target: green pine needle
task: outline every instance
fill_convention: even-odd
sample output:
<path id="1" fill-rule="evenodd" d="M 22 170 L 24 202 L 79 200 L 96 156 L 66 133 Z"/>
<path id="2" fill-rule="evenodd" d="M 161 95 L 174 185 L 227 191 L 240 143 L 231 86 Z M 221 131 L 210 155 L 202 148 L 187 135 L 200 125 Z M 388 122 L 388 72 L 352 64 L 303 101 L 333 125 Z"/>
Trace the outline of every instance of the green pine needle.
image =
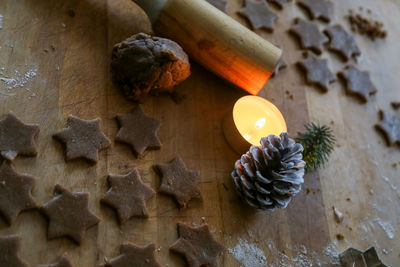
<path id="1" fill-rule="evenodd" d="M 296 142 L 302 144 L 304 148 L 303 155 L 303 159 L 306 163 L 305 168 L 306 172 L 311 172 L 321 167 L 325 166 L 328 161 L 329 157 L 331 153 L 334 149 L 334 145 L 336 141 L 333 131 L 330 127 L 325 125 L 321 126 L 318 124 L 310 123 L 305 125 L 306 131 L 302 133 L 298 133 L 298 137 L 296 138 Z"/>

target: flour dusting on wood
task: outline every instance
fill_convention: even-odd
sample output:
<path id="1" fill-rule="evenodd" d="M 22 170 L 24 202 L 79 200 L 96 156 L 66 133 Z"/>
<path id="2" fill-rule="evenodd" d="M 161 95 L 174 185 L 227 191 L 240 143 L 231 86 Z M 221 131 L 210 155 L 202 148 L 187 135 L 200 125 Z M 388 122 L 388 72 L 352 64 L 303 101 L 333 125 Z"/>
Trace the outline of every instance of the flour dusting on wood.
<path id="1" fill-rule="evenodd" d="M 37 66 L 33 66 L 26 71 L 22 72 L 18 70 L 14 70 L 11 74 L 7 74 L 7 73 L 4 67 L 0 68 L 0 96 L 15 96 L 15 89 L 25 87 L 29 83 L 30 83 L 33 78 L 37 76 L 38 68 Z M 35 96 L 35 93 L 29 88 L 24 88 L 32 94 L 29 96 Z"/>
<path id="2" fill-rule="evenodd" d="M 239 238 L 238 240 L 238 244 L 233 248 L 229 248 L 228 250 L 230 254 L 232 254 L 235 258 L 237 260 L 241 263 L 243 267 L 258 267 L 267 266 L 266 256 L 265 256 L 263 251 L 260 249 L 254 244 L 247 241 L 243 239 Z"/>

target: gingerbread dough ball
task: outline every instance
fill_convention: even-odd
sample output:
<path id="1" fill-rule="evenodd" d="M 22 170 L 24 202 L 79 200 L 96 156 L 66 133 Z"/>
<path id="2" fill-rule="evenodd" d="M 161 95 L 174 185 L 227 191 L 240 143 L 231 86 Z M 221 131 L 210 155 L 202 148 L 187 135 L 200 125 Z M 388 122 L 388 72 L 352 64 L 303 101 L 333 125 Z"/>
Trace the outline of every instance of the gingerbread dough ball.
<path id="1" fill-rule="evenodd" d="M 115 45 L 112 54 L 111 71 L 114 82 L 120 87 L 127 98 L 136 101 L 140 100 L 149 93 L 167 92 L 171 92 L 175 86 L 186 79 L 190 74 L 190 64 L 187 55 L 178 44 L 168 39 L 148 35 L 143 33 L 139 33 Z"/>

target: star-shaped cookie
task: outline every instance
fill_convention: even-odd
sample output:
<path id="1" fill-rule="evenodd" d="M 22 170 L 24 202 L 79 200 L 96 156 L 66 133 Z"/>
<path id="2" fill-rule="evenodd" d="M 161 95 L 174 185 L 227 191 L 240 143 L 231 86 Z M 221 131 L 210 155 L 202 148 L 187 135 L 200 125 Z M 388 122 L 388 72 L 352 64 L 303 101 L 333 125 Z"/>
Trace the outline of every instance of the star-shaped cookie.
<path id="1" fill-rule="evenodd" d="M 69 116 L 67 122 L 67 127 L 55 133 L 53 137 L 65 144 L 66 148 L 66 160 L 71 160 L 79 158 L 82 158 L 94 163 L 98 162 L 98 151 L 109 147 L 111 143 L 109 139 L 102 133 L 100 126 L 100 119 L 88 120 L 89 121 L 83 120 L 74 116 Z"/>
<path id="2" fill-rule="evenodd" d="M 302 49 L 310 49 L 318 55 L 322 53 L 323 45 L 328 42 L 328 38 L 323 34 L 319 30 L 316 24 L 312 22 L 308 22 L 297 17 L 294 21 L 294 25 L 289 31 L 293 34 L 299 38 L 300 44 Z"/>
<path id="3" fill-rule="evenodd" d="M 119 114 L 116 118 L 120 127 L 119 131 L 115 139 L 116 141 L 128 144 L 133 148 L 135 155 L 142 155 L 146 149 L 160 149 L 161 143 L 157 136 L 157 133 L 160 127 L 161 123 L 151 118 L 144 113 L 141 107 L 138 104 L 131 114 Z"/>
<path id="4" fill-rule="evenodd" d="M 29 156 L 37 156 L 37 149 L 35 144 L 34 139 L 39 132 L 39 126 L 35 124 L 25 124 L 20 120 L 10 111 L 4 118 L 0 120 L 0 153 L 2 157 L 10 161 L 14 160 L 18 155 Z"/>
<path id="5" fill-rule="evenodd" d="M 396 116 L 392 116 L 385 112 L 381 110 L 379 111 L 381 121 L 377 124 L 376 123 L 376 128 L 381 131 L 384 135 L 389 146 L 391 146 L 395 144 L 400 144 L 400 117 Z"/>
<path id="6" fill-rule="evenodd" d="M 120 251 L 120 255 L 110 260 L 106 263 L 105 267 L 134 267 L 132 266 L 139 267 L 161 267 L 161 265 L 156 261 L 155 256 L 155 244 L 150 244 L 146 246 L 142 247 L 137 246 L 131 243 L 126 243 L 121 246 Z"/>
<path id="7" fill-rule="evenodd" d="M 223 0 L 205 0 L 209 3 L 223 12 L 226 12 L 227 5 L 227 1 Z"/>
<path id="8" fill-rule="evenodd" d="M 293 0 L 266 0 L 270 3 L 275 5 L 278 9 L 282 10 L 284 6 L 284 4 L 291 2 Z"/>
<path id="9" fill-rule="evenodd" d="M 264 29 L 270 32 L 274 31 L 274 25 L 277 18 L 277 15 L 270 10 L 267 3 L 263 0 L 261 1 L 245 0 L 245 6 L 237 13 L 248 19 L 253 29 Z"/>
<path id="10" fill-rule="evenodd" d="M 142 181 L 138 170 L 134 170 L 125 175 L 118 175 L 110 174 L 108 177 L 108 182 L 111 187 L 101 200 L 101 202 L 115 209 L 120 223 L 124 223 L 133 216 L 148 218 L 148 213 L 145 202 L 152 197 L 155 193 L 153 189 L 145 185 Z"/>
<path id="11" fill-rule="evenodd" d="M 73 267 L 73 266 L 69 260 L 66 256 L 67 255 L 63 255 L 56 263 L 45 265 L 38 265 L 38 267 Z"/>
<path id="12" fill-rule="evenodd" d="M 207 224 L 197 227 L 192 227 L 186 224 L 182 223 L 178 223 L 178 230 L 179 238 L 170 248 L 170 250 L 183 255 L 189 267 L 199 267 L 203 266 L 216 267 L 218 266 L 218 255 L 225 249 L 222 245 L 215 241 L 210 232 Z"/>
<path id="13" fill-rule="evenodd" d="M 89 193 L 77 192 L 72 193 L 57 183 L 54 190 L 57 195 L 53 199 L 46 203 L 40 209 L 49 220 L 48 233 L 48 238 L 51 239 L 67 236 L 77 243 L 80 244 L 84 236 L 85 231 L 89 228 L 99 223 L 100 219 L 91 213 L 88 208 Z"/>
<path id="14" fill-rule="evenodd" d="M 161 175 L 161 185 L 159 188 L 159 192 L 160 192 L 173 196 L 179 205 L 181 207 L 185 208 L 188 202 L 193 198 L 201 198 L 201 193 L 198 185 L 200 181 L 200 172 L 188 170 L 180 157 L 174 158 L 174 160 L 167 164 L 156 165 L 156 169 L 158 170 Z"/>
<path id="15" fill-rule="evenodd" d="M 297 0 L 297 4 L 305 8 L 308 12 L 311 19 L 319 19 L 326 22 L 330 22 L 333 12 L 333 4 L 331 1 L 327 0 Z"/>
<path id="16" fill-rule="evenodd" d="M 22 211 L 33 209 L 37 208 L 37 205 L 33 198 L 31 194 L 35 184 L 35 179 L 32 177 L 24 174 L 20 174 L 16 173 L 9 163 L 8 164 L 6 161 L 1 164 L 0 169 L 0 214 L 6 219 L 7 223 L 11 225 L 20 213 Z"/>
<path id="17" fill-rule="evenodd" d="M 358 97 L 365 103 L 367 102 L 370 95 L 375 94 L 377 90 L 370 78 L 369 72 L 365 71 L 361 71 L 353 66 L 346 66 L 345 69 L 339 72 L 338 76 L 344 80 L 346 84 L 345 88 L 347 93 L 354 95 Z"/>
<path id="18" fill-rule="evenodd" d="M 329 84 L 335 81 L 336 79 L 335 75 L 331 71 L 328 66 L 328 61 L 325 59 L 320 59 L 310 53 L 308 53 L 306 58 L 302 60 L 297 63 L 300 68 L 305 71 L 306 77 L 306 82 L 309 84 L 315 85 L 324 91 L 327 92 L 329 88 Z"/>
<path id="19" fill-rule="evenodd" d="M 355 39 L 353 35 L 348 33 L 341 25 L 337 24 L 337 25 L 332 26 L 325 29 L 324 32 L 329 38 L 330 40 L 328 44 L 328 49 L 337 53 L 340 54 L 345 61 L 349 61 L 353 57 L 359 56 L 362 53 L 356 43 Z"/>
<path id="20" fill-rule="evenodd" d="M 28 267 L 28 264 L 23 261 L 23 260 L 19 258 L 18 253 L 20 249 L 21 243 L 20 237 L 19 237 L 15 235 L 12 235 L 8 236 L 0 237 L 0 266 L 9 267 Z"/>
<path id="21" fill-rule="evenodd" d="M 278 75 L 279 71 L 287 67 L 287 63 L 286 62 L 283 58 L 283 50 L 282 50 L 282 54 L 276 66 L 275 67 L 275 71 L 272 73 L 271 78 L 276 77 L 274 76 Z M 281 46 L 276 44 L 274 45 L 281 49 L 282 49 Z"/>

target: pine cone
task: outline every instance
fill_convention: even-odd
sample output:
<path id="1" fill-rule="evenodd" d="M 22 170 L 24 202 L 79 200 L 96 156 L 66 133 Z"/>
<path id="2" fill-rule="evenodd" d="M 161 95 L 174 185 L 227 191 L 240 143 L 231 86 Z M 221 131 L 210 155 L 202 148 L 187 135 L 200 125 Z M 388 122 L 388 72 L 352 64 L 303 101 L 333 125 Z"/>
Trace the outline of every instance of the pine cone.
<path id="1" fill-rule="evenodd" d="M 267 136 L 261 139 L 261 146 L 251 146 L 248 152 L 242 155 L 240 160 L 236 161 L 234 170 L 232 176 L 237 191 L 243 200 L 248 204 L 253 207 L 265 210 L 273 210 L 276 208 L 286 208 L 293 196 L 300 192 L 304 174 L 305 163 L 302 159 L 303 146 L 289 137 L 288 133 L 281 133 L 280 138 L 274 135 Z"/>

